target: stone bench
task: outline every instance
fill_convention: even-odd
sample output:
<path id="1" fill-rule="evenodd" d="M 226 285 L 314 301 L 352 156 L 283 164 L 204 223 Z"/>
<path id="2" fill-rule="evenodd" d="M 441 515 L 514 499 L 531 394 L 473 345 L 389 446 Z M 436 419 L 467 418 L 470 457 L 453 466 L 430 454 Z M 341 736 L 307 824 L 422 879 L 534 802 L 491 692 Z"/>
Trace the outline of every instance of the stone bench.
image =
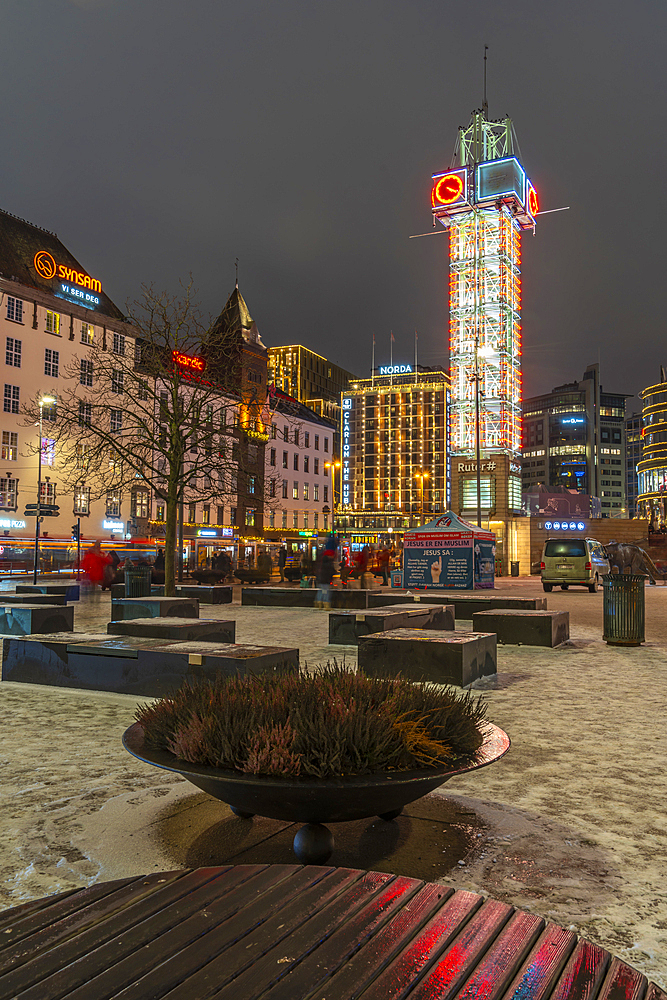
<path id="1" fill-rule="evenodd" d="M 128 635 L 153 638 L 172 639 L 180 641 L 203 641 L 221 643 L 235 643 L 236 639 L 235 634 L 236 622 L 211 619 L 200 619 L 160 617 L 161 618 L 143 618 L 110 622 L 107 626 L 107 633 L 113 635 Z"/>
<path id="2" fill-rule="evenodd" d="M 111 597 L 112 601 L 125 599 L 125 583 L 123 582 L 111 584 L 110 589 Z M 150 596 L 164 596 L 164 584 L 151 584 L 150 592 Z"/>
<path id="3" fill-rule="evenodd" d="M 15 604 L 3 605 L 0 594 L 0 634 L 23 635 L 58 632 L 73 632 L 74 607 L 68 605 L 24 604 Z"/>
<path id="4" fill-rule="evenodd" d="M 63 606 L 67 603 L 65 595 L 33 593 L 31 594 L 18 594 L 10 592 L 4 592 L 0 591 L 0 603 L 4 604 L 19 605 L 52 605 Z"/>
<path id="5" fill-rule="evenodd" d="M 569 639 L 569 612 L 521 609 L 496 609 L 473 613 L 473 630 L 489 630 L 496 633 L 499 642 L 506 644 L 518 644 L 538 646 L 554 647 Z"/>
<path id="6" fill-rule="evenodd" d="M 483 676 L 497 673 L 497 642 L 495 633 L 455 632 L 407 628 L 398 628 L 381 633 L 359 637 L 358 668 L 369 676 L 395 677 L 399 675 L 417 681 L 424 680 L 464 687 Z"/>
<path id="7" fill-rule="evenodd" d="M 193 598 L 197 599 L 201 603 L 215 605 L 232 603 L 233 595 L 233 587 L 229 585 L 181 585 L 179 584 L 175 587 L 177 596 Z"/>
<path id="8" fill-rule="evenodd" d="M 80 599 L 80 587 L 78 583 L 53 583 L 21 584 L 16 583 L 16 594 L 25 594 L 38 593 L 48 595 L 58 595 L 65 596 L 66 602 L 77 601 Z"/>
<path id="9" fill-rule="evenodd" d="M 441 591 L 421 591 L 409 594 L 405 593 L 384 593 L 380 595 L 374 594 L 369 598 L 369 607 L 410 602 L 426 604 L 446 603 L 454 605 L 457 619 L 472 620 L 472 616 L 477 612 L 496 609 L 537 610 L 546 610 L 547 602 L 545 597 L 509 597 L 487 592 L 472 593 L 461 593 L 454 590 Z"/>
<path id="10" fill-rule="evenodd" d="M 286 607 L 314 607 L 318 592 L 316 588 L 287 587 L 247 587 L 243 586 L 241 594 L 241 606 Z"/>
<path id="11" fill-rule="evenodd" d="M 3 643 L 2 680 L 64 687 L 116 692 L 149 697 L 163 697 L 179 687 L 184 681 L 202 677 L 212 679 L 219 675 L 271 672 L 275 670 L 299 670 L 299 652 L 297 648 L 204 642 L 182 642 L 135 636 L 110 636 L 104 633 L 80 634 L 57 633 L 39 637 L 5 637 Z"/>
<path id="12" fill-rule="evenodd" d="M 177 617 L 182 618 L 199 618 L 199 602 L 193 598 L 175 597 L 151 596 L 149 597 L 126 598 L 111 601 L 111 621 L 130 620 L 140 618 Z"/>
<path id="13" fill-rule="evenodd" d="M 452 606 L 435 605 L 419 607 L 409 604 L 356 612 L 352 610 L 343 610 L 329 613 L 329 644 L 356 645 L 362 636 L 394 629 L 406 628 L 447 630 L 454 629 L 454 615 Z"/>

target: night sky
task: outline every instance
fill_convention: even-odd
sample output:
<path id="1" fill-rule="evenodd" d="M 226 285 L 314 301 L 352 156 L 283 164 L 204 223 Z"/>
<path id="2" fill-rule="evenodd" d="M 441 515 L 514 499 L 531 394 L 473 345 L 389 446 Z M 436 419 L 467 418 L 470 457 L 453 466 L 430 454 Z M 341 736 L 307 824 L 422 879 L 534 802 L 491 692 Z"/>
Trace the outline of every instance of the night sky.
<path id="1" fill-rule="evenodd" d="M 488 95 L 490 117 L 514 120 L 523 164 L 539 192 L 542 209 L 571 206 L 569 211 L 541 217 L 536 233 L 523 236 L 523 323 L 526 396 L 581 377 L 586 365 L 600 360 L 604 389 L 632 393 L 659 379 L 659 364 L 667 364 L 664 307 L 667 261 L 662 233 L 666 223 L 665 35 L 667 8 L 655 0 L 541 3 L 366 0 L 242 0 L 3 0 L 0 207 L 55 232 L 121 308 L 138 294 L 142 281 L 173 292 L 191 271 L 205 312 L 218 313 L 234 285 L 234 259 L 239 258 L 239 285 L 267 346 L 300 342 L 363 377 L 369 373 L 374 332 L 377 363 L 388 363 L 390 330 L 395 334 L 394 363 L 412 361 L 416 328 L 422 363 L 447 365 L 446 234 L 409 241 L 409 235 L 430 231 L 430 175 L 449 166 L 459 125 L 482 103 L 482 49 L 489 44 Z"/>

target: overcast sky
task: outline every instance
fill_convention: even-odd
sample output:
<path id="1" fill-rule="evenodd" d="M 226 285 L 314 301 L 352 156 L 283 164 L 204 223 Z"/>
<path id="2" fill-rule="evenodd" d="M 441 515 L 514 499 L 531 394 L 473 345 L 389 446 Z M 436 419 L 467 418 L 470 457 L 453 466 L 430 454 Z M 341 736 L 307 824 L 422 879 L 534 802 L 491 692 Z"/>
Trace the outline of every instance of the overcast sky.
<path id="1" fill-rule="evenodd" d="M 412 360 L 415 328 L 424 364 L 447 363 L 447 235 L 409 241 L 408 236 L 430 230 L 430 174 L 450 165 L 457 129 L 482 102 L 482 46 L 489 44 L 488 93 L 490 118 L 509 115 L 515 123 L 524 166 L 539 192 L 542 209 L 571 206 L 569 211 L 541 217 L 536 233 L 523 236 L 523 323 L 526 396 L 581 377 L 585 366 L 600 359 L 605 389 L 633 393 L 658 379 L 660 363 L 667 364 L 665 337 L 665 154 L 665 35 L 667 8 L 661 0 L 560 2 L 341 0 L 3 0 L 0 207 L 55 232 L 122 309 L 144 281 L 172 291 L 192 271 L 205 311 L 217 314 L 234 285 L 234 259 L 239 257 L 239 285 L 267 346 L 301 342 L 361 376 L 370 370 L 372 334 L 376 334 L 378 363 L 388 362 L 390 330 L 395 334 L 394 362 Z"/>

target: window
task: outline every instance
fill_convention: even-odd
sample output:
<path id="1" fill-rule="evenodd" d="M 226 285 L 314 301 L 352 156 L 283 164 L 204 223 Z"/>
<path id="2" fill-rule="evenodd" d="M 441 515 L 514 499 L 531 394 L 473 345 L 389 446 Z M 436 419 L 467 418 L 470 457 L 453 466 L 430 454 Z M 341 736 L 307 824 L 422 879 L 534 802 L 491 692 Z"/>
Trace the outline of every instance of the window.
<path id="1" fill-rule="evenodd" d="M 318 526 L 319 517 L 318 513 L 314 513 L 313 518 L 313 527 L 316 531 L 317 530 L 319 525 Z"/>
<path id="2" fill-rule="evenodd" d="M 298 429 L 294 429 L 294 445 L 298 447 L 299 445 L 299 431 Z"/>
<path id="3" fill-rule="evenodd" d="M 269 515 L 269 528 L 273 529 L 274 527 L 275 529 L 275 512 L 271 512 Z"/>
<path id="4" fill-rule="evenodd" d="M 87 443 L 82 443 L 80 442 L 76 444 L 76 467 L 82 469 L 87 469 L 88 467 L 90 455 L 90 445 Z"/>
<path id="5" fill-rule="evenodd" d="M 290 441 L 289 440 L 289 430 L 288 426 L 284 426 L 283 429 L 283 440 L 286 442 Z"/>
<path id="6" fill-rule="evenodd" d="M 121 500 L 120 493 L 115 490 L 111 491 L 108 491 L 106 497 L 106 517 L 119 517 L 121 510 Z"/>
<path id="7" fill-rule="evenodd" d="M 93 362 L 86 359 L 81 359 L 80 364 L 80 384 L 91 387 L 93 384 Z"/>
<path id="8" fill-rule="evenodd" d="M 329 451 L 329 441 L 328 437 L 324 437 L 324 451 L 327 452 Z"/>
<path id="9" fill-rule="evenodd" d="M 42 437 L 41 441 L 42 453 L 42 465 L 53 466 L 55 462 L 55 439 L 53 439 Z"/>
<path id="10" fill-rule="evenodd" d="M 204 504 L 202 512 L 202 523 L 206 524 L 210 524 L 210 515 L 211 511 L 210 504 Z"/>
<path id="11" fill-rule="evenodd" d="M 143 518 L 147 518 L 151 515 L 149 506 L 150 494 L 147 489 L 135 489 L 131 495 L 131 500 L 130 513 L 132 517 Z"/>
<path id="12" fill-rule="evenodd" d="M 315 434 L 314 437 L 314 446 L 315 450 L 319 450 L 319 435 Z"/>
<path id="13" fill-rule="evenodd" d="M 141 401 L 146 401 L 149 399 L 148 386 L 146 382 L 140 381 L 138 388 L 138 399 Z"/>
<path id="14" fill-rule="evenodd" d="M 188 523 L 196 523 L 196 504 L 188 504 L 188 515 L 187 519 Z"/>
<path id="15" fill-rule="evenodd" d="M 3 431 L 2 434 L 2 442 L 1 457 L 3 461 L 17 461 L 18 439 L 18 434 L 13 432 Z"/>
<path id="16" fill-rule="evenodd" d="M 18 480 L 14 478 L 0 478 L 0 508 L 16 509 L 17 503 L 17 494 Z"/>
<path id="17" fill-rule="evenodd" d="M 298 481 L 294 481 L 293 484 L 293 491 L 292 495 L 293 499 L 299 499 L 299 485 Z"/>
<path id="18" fill-rule="evenodd" d="M 94 341 L 94 329 L 93 325 L 83 322 L 81 328 L 80 343 L 87 345 L 93 345 Z"/>
<path id="19" fill-rule="evenodd" d="M 60 334 L 60 314 L 50 310 L 46 310 L 46 331 L 55 334 Z"/>
<path id="20" fill-rule="evenodd" d="M 323 491 L 323 502 L 328 502 L 328 486 L 324 484 Z"/>
<path id="21" fill-rule="evenodd" d="M 309 492 L 309 485 L 308 483 L 304 483 L 303 492 L 303 498 L 306 502 L 310 499 Z"/>
<path id="22" fill-rule="evenodd" d="M 276 449 L 271 447 L 270 452 L 270 465 L 274 467 L 276 466 Z"/>
<path id="23" fill-rule="evenodd" d="M 271 477 L 269 487 L 269 494 L 270 498 L 275 498 L 276 494 L 276 480 Z"/>
<path id="24" fill-rule="evenodd" d="M 287 500 L 288 496 L 288 482 L 285 480 L 283 480 L 282 485 L 282 498 Z"/>
<path id="25" fill-rule="evenodd" d="M 237 523 L 237 507 L 230 507 L 230 524 L 234 527 Z"/>
<path id="26" fill-rule="evenodd" d="M 40 503 L 49 504 L 55 504 L 56 500 L 56 484 L 48 480 L 41 482 L 41 484 L 39 497 Z"/>
<path id="27" fill-rule="evenodd" d="M 314 484 L 314 488 L 313 497 L 314 501 L 319 501 L 319 484 Z"/>
<path id="28" fill-rule="evenodd" d="M 245 526 L 255 526 L 255 516 L 256 512 L 255 509 L 247 508 L 245 514 Z"/>
<path id="29" fill-rule="evenodd" d="M 287 511 L 284 510 L 282 513 L 282 528 L 285 529 L 287 528 L 288 516 Z M 0 482 L 2 482 L 1 479 Z"/>
<path id="30" fill-rule="evenodd" d="M 298 471 L 299 469 L 299 457 L 298 453 L 295 453 L 293 457 L 293 465 L 294 471 Z"/>
<path id="31" fill-rule="evenodd" d="M 79 426 L 90 426 L 92 423 L 92 404 L 79 401 L 79 409 L 78 422 Z"/>
<path id="32" fill-rule="evenodd" d="M 309 458 L 308 456 L 304 456 L 303 461 L 303 471 L 306 473 L 310 472 L 309 471 Z"/>
<path id="33" fill-rule="evenodd" d="M 283 468 L 286 469 L 288 468 L 288 452 L 284 451 L 283 452 Z"/>
<path id="34" fill-rule="evenodd" d="M 216 511 L 217 509 L 217 523 L 221 525 L 224 524 L 224 506 L 217 506 Z"/>
<path id="35" fill-rule="evenodd" d="M 248 477 L 248 494 L 255 494 L 256 490 L 257 482 L 257 477 L 253 475 Z"/>
<path id="36" fill-rule="evenodd" d="M 23 323 L 23 301 L 11 296 L 7 296 L 7 307 L 6 318 L 14 322 Z"/>
<path id="37" fill-rule="evenodd" d="M 4 404 L 3 406 L 4 412 L 15 413 L 19 413 L 20 405 L 20 390 L 19 386 L 4 384 Z"/>
<path id="38" fill-rule="evenodd" d="M 293 527 L 294 529 L 298 529 L 299 525 L 298 512 L 294 511 L 296 512 L 293 512 Z"/>
<path id="39" fill-rule="evenodd" d="M 277 427 L 274 423 L 271 426 L 271 438 L 275 440 L 277 437 Z"/>
<path id="40" fill-rule="evenodd" d="M 82 486 L 75 488 L 74 495 L 73 513 L 78 516 L 85 516 L 90 514 L 90 489 Z"/>
<path id="41" fill-rule="evenodd" d="M 124 390 L 124 373 L 120 370 L 113 370 L 111 376 L 111 391 L 118 394 L 122 394 Z"/>
<path id="42" fill-rule="evenodd" d="M 303 525 L 304 529 L 308 529 L 309 525 L 308 521 L 309 517 L 308 512 L 304 512 L 303 517 Z"/>
<path id="43" fill-rule="evenodd" d="M 45 349 L 44 374 L 49 377 L 55 378 L 59 378 L 59 351 L 49 349 Z"/>
<path id="44" fill-rule="evenodd" d="M 6 364 L 20 369 L 21 365 L 22 341 L 11 337 L 6 337 Z"/>
<path id="45" fill-rule="evenodd" d="M 310 436 L 308 432 L 304 432 L 304 445 L 307 449 L 309 446 Z"/>
<path id="46" fill-rule="evenodd" d="M 112 352 L 118 355 L 125 356 L 125 336 L 117 333 L 113 333 Z"/>
<path id="47" fill-rule="evenodd" d="M 319 460 L 318 458 L 314 458 L 314 473 L 315 475 L 319 475 Z"/>
<path id="48" fill-rule="evenodd" d="M 48 421 L 55 421 L 57 417 L 57 399 L 53 396 L 53 402 L 44 405 L 42 409 L 43 416 L 43 420 Z"/>
<path id="49" fill-rule="evenodd" d="M 323 468 L 323 474 L 326 478 L 328 475 L 328 471 L 329 467 L 328 463 L 324 463 Z"/>
<path id="50" fill-rule="evenodd" d="M 165 503 L 159 503 L 156 507 L 156 521 L 165 521 Z"/>

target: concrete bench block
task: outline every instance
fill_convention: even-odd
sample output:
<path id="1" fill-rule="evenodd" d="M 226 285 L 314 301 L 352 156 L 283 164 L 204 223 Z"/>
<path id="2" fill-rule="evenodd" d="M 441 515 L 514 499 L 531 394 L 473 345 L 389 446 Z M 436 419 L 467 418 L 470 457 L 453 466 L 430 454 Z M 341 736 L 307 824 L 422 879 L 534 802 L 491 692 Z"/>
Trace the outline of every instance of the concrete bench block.
<path id="1" fill-rule="evenodd" d="M 457 632 L 440 632 L 422 629 L 401 628 L 363 637 L 359 639 L 358 668 L 369 676 L 388 677 L 402 676 L 415 681 L 423 680 L 456 685 L 464 687 L 483 676 L 497 673 L 497 642 L 495 633 Z"/>
<path id="2" fill-rule="evenodd" d="M 112 600 L 121 600 L 125 598 L 125 582 L 113 583 L 109 588 Z M 151 596 L 164 596 L 164 584 L 151 584 Z"/>
<path id="3" fill-rule="evenodd" d="M 197 599 L 200 603 L 215 605 L 232 603 L 233 595 L 233 587 L 225 585 L 179 585 L 175 587 L 177 596 Z"/>
<path id="4" fill-rule="evenodd" d="M 472 620 L 474 630 L 491 630 L 497 634 L 499 642 L 506 644 L 519 644 L 539 646 L 554 647 L 569 639 L 569 612 L 521 609 L 495 609 L 475 613 Z"/>
<path id="5" fill-rule="evenodd" d="M 194 598 L 150 596 L 152 597 L 126 598 L 111 601 L 111 620 L 116 621 L 143 618 L 176 617 L 183 618 L 199 618 L 199 603 Z"/>
<path id="6" fill-rule="evenodd" d="M 316 588 L 287 587 L 242 587 L 242 606 L 285 607 L 314 607 L 318 592 Z"/>
<path id="7" fill-rule="evenodd" d="M 74 688 L 111 691 L 149 697 L 163 697 L 179 687 L 184 681 L 202 677 L 212 679 L 221 674 L 226 675 L 299 670 L 299 649 L 289 648 L 206 642 L 171 642 L 159 639 L 133 636 L 111 636 L 104 634 L 74 634 L 60 633 L 45 636 L 40 639 L 16 637 L 5 638 L 3 644 L 2 679 L 22 682 Z"/>
<path id="8" fill-rule="evenodd" d="M 58 595 L 65 596 L 66 602 L 78 601 L 80 598 L 80 587 L 78 583 L 40 583 L 36 584 L 16 584 L 16 594 L 25 594 L 38 593 L 48 595 Z"/>
<path id="9" fill-rule="evenodd" d="M 143 618 L 110 622 L 107 626 L 107 633 L 113 635 L 127 635 L 183 641 L 203 641 L 221 643 L 235 643 L 235 621 L 221 621 L 214 619 L 162 618 Z"/>
<path id="10" fill-rule="evenodd" d="M 22 605 L 20 604 L 63 606 L 67 603 L 65 595 L 59 595 L 35 593 L 29 594 L 17 594 L 9 592 L 0 592 L 0 603 L 7 605 Z"/>
<path id="11" fill-rule="evenodd" d="M 395 607 L 380 608 L 358 612 L 347 610 L 331 612 L 329 616 L 329 644 L 357 645 L 361 636 L 401 628 L 444 629 L 454 628 L 454 616 L 452 607 L 434 606 L 416 607 L 412 604 Z"/>
<path id="12" fill-rule="evenodd" d="M 33 634 L 59 632 L 73 632 L 74 607 L 67 605 L 24 604 L 11 604 L 4 606 L 0 598 L 0 633 L 5 634 L 28 635 Z"/>
<path id="13" fill-rule="evenodd" d="M 380 595 L 374 594 L 369 597 L 369 607 L 410 602 L 425 604 L 445 603 L 454 605 L 457 619 L 471 620 L 474 613 L 498 608 L 524 610 L 546 610 L 547 602 L 545 597 L 509 597 L 486 592 L 471 594 L 448 590 L 446 591 L 422 591 L 408 595 L 407 593 L 384 593 Z"/>

